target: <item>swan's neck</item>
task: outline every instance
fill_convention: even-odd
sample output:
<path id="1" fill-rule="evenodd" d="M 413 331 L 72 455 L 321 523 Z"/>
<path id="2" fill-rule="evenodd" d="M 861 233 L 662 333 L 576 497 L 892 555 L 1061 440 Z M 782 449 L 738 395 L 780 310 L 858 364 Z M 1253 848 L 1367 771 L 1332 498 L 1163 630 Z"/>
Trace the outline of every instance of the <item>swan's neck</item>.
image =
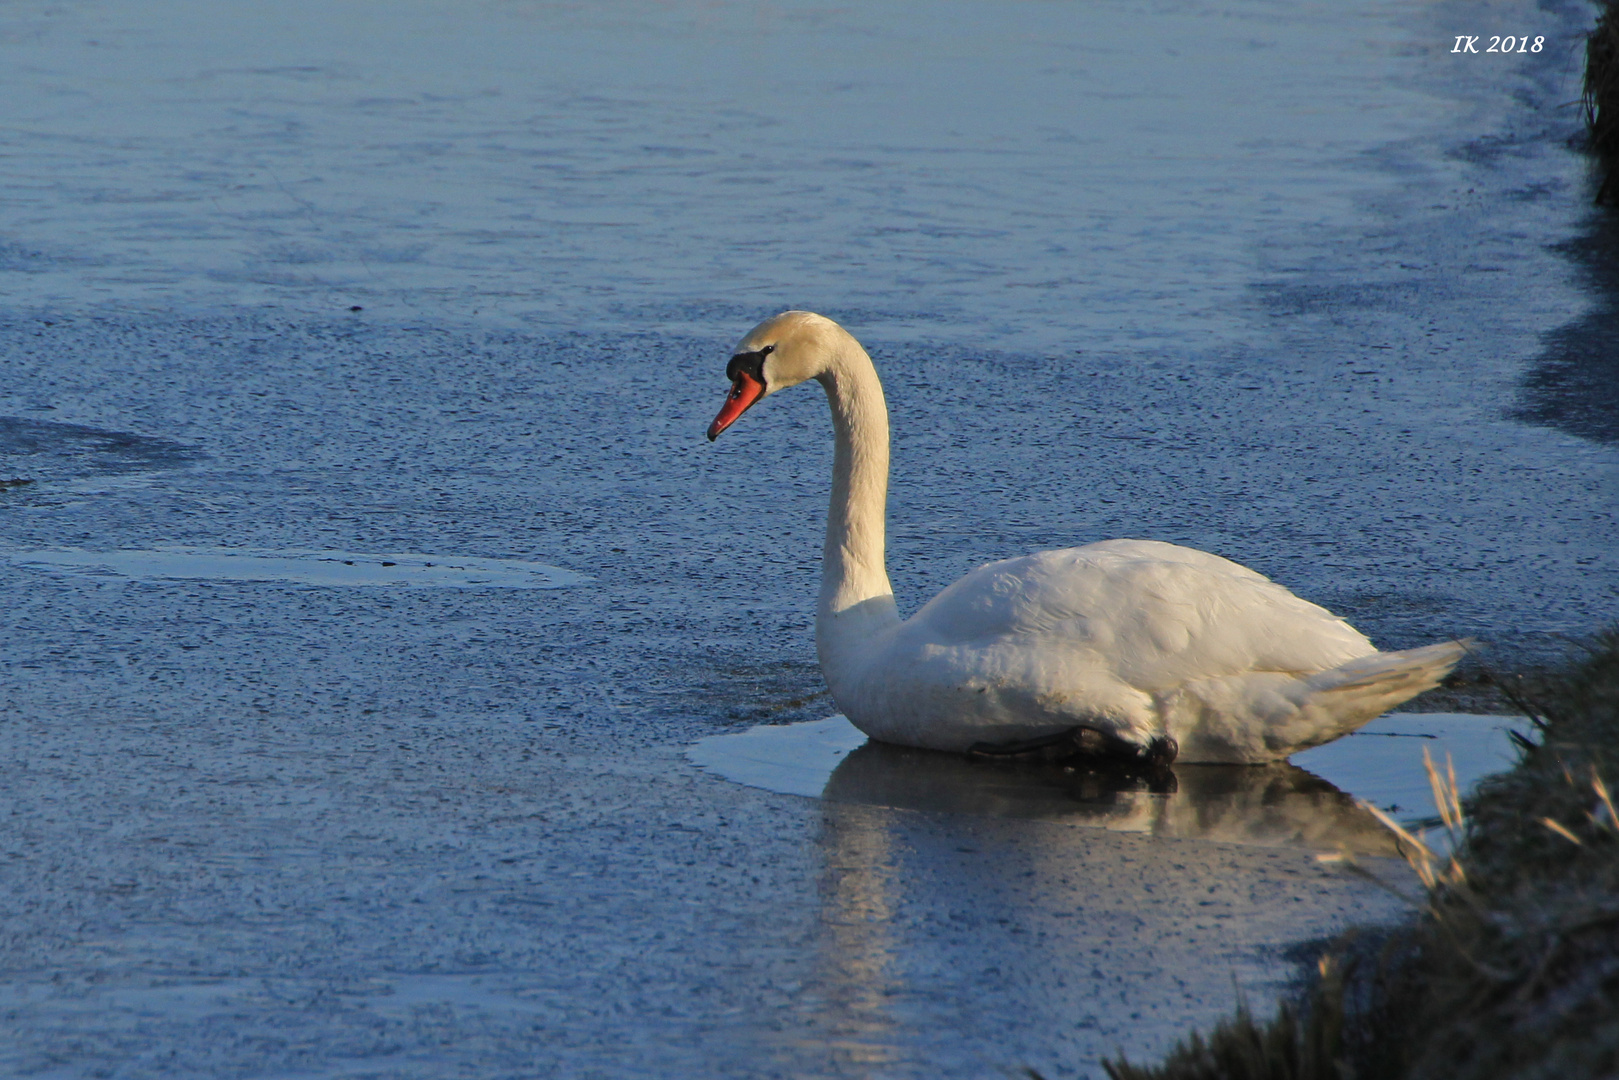
<path id="1" fill-rule="evenodd" d="M 849 651 L 899 619 L 885 567 L 885 522 L 889 456 L 888 415 L 881 385 L 868 355 L 851 339 L 826 371 L 818 377 L 826 391 L 832 413 L 835 438 L 833 481 L 823 558 L 822 583 L 817 613 L 817 638 L 824 668 L 839 666 Z"/>

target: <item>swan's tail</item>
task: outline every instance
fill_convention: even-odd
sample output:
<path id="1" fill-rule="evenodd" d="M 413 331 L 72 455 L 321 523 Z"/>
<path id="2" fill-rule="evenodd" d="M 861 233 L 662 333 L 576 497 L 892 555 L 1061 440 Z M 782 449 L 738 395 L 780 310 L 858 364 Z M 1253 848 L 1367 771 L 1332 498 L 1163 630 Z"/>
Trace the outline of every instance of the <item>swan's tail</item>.
<path id="1" fill-rule="evenodd" d="M 1473 645 L 1472 641 L 1458 640 L 1409 650 L 1373 653 L 1308 677 L 1256 672 L 1237 676 L 1189 682 L 1158 701 L 1167 732 L 1180 741 L 1183 762 L 1269 762 L 1346 735 L 1407 700 L 1437 685 Z"/>
<path id="2" fill-rule="evenodd" d="M 1436 687 L 1475 643 L 1470 638 L 1401 651 L 1373 653 L 1302 680 L 1309 693 L 1300 704 L 1300 719 L 1309 718 L 1311 731 L 1298 733 L 1300 738 L 1289 753 L 1336 739 L 1355 730 L 1371 720 L 1423 692 Z"/>

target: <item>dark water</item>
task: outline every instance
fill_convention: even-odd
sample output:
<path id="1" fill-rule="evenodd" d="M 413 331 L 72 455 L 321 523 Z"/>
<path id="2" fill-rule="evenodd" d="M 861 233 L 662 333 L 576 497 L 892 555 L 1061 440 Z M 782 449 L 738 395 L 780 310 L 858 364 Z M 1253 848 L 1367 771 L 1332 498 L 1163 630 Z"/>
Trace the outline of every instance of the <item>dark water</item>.
<path id="1" fill-rule="evenodd" d="M 89 478 L 150 473 L 182 468 L 207 458 L 199 449 L 158 438 L 79 425 L 12 416 L 0 418 L 0 458 L 10 479 L 40 485 L 79 481 Z"/>
<path id="2" fill-rule="evenodd" d="M 1578 321 L 1560 327 L 1547 336 L 1542 354 L 1535 359 L 1524 380 L 1522 403 L 1513 418 L 1549 426 L 1584 439 L 1609 444 L 1619 442 L 1619 338 L 1614 333 L 1619 324 L 1619 218 L 1599 210 L 1590 212 L 1579 235 L 1561 243 L 1558 250 L 1568 257 L 1591 298 L 1591 310 Z"/>
<path id="3" fill-rule="evenodd" d="M 1233 978 L 1263 1002 L 1290 976 L 1289 949 L 1396 905 L 1301 851 L 1071 829 L 1046 821 L 806 800 L 733 786 L 690 767 L 683 748 L 706 735 L 828 715 L 809 628 L 830 455 L 823 406 L 809 390 L 773 399 L 712 447 L 703 441 L 733 340 L 762 315 L 796 304 L 837 316 L 872 347 L 895 415 L 891 569 L 906 611 L 980 561 L 1120 535 L 1187 542 L 1254 565 L 1395 647 L 1471 633 L 1507 662 L 1550 656 L 1615 615 L 1615 443 L 1600 406 L 1614 271 L 1570 137 L 1578 6 L 1492 8 L 1499 29 L 1462 5 L 1032 5 L 281 5 L 82 3 L 9 5 L 0 16 L 0 478 L 36 481 L 0 490 L 0 739 L 8 829 L 0 856 L 5 1073 L 47 1076 L 977 1076 L 1030 1063 L 1051 1076 L 1095 1075 L 1101 1053 L 1148 1054 L 1227 1010 Z M 499 589 L 445 576 L 434 589 L 278 574 L 149 572 L 176 551 L 266 559 L 485 560 L 561 587 Z M 1549 46 L 1525 57 L 1452 57 L 1453 34 L 1527 31 Z"/>

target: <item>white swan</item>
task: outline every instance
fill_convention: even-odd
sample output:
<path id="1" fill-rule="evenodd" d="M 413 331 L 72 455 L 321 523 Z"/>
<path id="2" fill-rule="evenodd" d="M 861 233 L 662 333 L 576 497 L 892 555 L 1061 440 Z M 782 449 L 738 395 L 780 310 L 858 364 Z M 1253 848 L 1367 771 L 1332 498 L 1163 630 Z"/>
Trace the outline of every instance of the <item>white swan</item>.
<path id="1" fill-rule="evenodd" d="M 1348 623 L 1243 566 L 1200 551 L 1149 540 L 1114 540 L 990 563 L 952 584 L 909 619 L 900 620 L 885 567 L 884 541 L 890 433 L 883 391 L 869 356 L 852 336 L 829 318 L 793 310 L 759 324 L 745 336 L 726 369 L 733 387 L 707 434 L 713 440 L 761 397 L 814 378 L 824 385 L 835 431 L 834 473 L 815 630 L 821 667 L 836 703 L 855 726 L 880 741 L 949 751 L 1000 748 L 1016 751 L 1052 744 L 1122 753 L 1152 761 L 1262 763 L 1337 738 L 1440 681 L 1466 650 L 1462 641 L 1397 652 L 1380 652 Z"/>

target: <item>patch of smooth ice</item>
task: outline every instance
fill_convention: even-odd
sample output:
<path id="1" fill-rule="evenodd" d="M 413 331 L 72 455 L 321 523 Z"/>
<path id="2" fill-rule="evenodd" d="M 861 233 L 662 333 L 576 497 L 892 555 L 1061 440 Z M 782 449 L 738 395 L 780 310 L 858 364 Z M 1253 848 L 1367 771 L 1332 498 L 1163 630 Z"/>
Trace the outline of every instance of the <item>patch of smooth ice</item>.
<path id="1" fill-rule="evenodd" d="M 1512 718 L 1449 714 L 1389 714 L 1348 737 L 1269 766 L 1175 765 L 1173 783 L 1107 767 L 993 763 L 870 742 L 842 716 L 787 726 L 763 726 L 699 741 L 687 751 L 689 761 L 728 780 L 777 792 L 899 808 L 1034 818 L 1154 834 L 1393 855 L 1389 834 L 1355 800 L 1363 799 L 1415 823 L 1435 814 L 1421 755 L 1425 745 L 1442 768 L 1448 752 L 1464 791 L 1484 776 L 1513 764 Z"/>
<path id="2" fill-rule="evenodd" d="M 139 580 L 206 580 L 286 583 L 317 586 L 353 587 L 365 586 L 476 588 L 561 588 L 589 582 L 588 576 L 541 563 L 515 560 L 415 554 L 369 554 L 305 551 L 266 552 L 241 550 L 167 548 L 100 552 L 65 549 L 14 552 L 2 557 L 10 566 L 23 569 L 95 575 L 112 575 Z"/>
<path id="3" fill-rule="evenodd" d="M 734 782 L 786 794 L 821 797 L 832 772 L 850 752 L 867 743 L 867 737 L 840 714 L 826 719 L 787 725 L 760 725 L 741 733 L 713 736 L 699 741 L 687 750 L 687 758 L 694 764 Z"/>
<path id="4" fill-rule="evenodd" d="M 1510 768 L 1518 758 L 1511 731 L 1527 735 L 1531 725 L 1522 717 L 1447 713 L 1413 714 L 1391 713 L 1377 719 L 1351 735 L 1293 755 L 1290 761 L 1407 823 L 1425 820 L 1438 815 L 1423 759 L 1424 747 L 1443 774 L 1448 759 L 1464 794 L 1484 777 Z"/>

